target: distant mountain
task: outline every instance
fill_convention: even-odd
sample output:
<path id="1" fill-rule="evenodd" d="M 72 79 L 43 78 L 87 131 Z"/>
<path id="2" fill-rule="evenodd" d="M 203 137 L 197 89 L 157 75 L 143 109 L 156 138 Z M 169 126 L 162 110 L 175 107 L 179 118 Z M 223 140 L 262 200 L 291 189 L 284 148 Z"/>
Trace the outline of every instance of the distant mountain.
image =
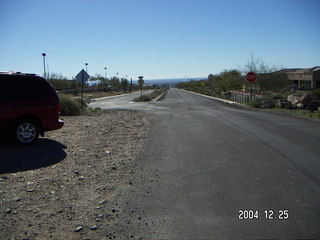
<path id="1" fill-rule="evenodd" d="M 144 80 L 145 84 L 160 85 L 169 85 L 174 86 L 178 83 L 183 82 L 188 82 L 192 80 L 200 80 L 207 79 L 207 77 L 198 77 L 194 78 L 183 78 L 165 79 L 148 79 Z M 100 83 L 100 81 L 98 80 L 94 81 L 88 81 L 89 86 L 92 86 Z M 131 81 L 135 84 L 138 84 L 138 81 L 136 80 Z"/>
<path id="2" fill-rule="evenodd" d="M 197 77 L 195 78 L 184 78 L 166 79 L 148 79 L 144 80 L 145 84 L 165 85 L 176 85 L 177 83 L 184 82 L 188 82 L 192 80 L 197 80 L 208 79 L 205 77 Z M 135 83 L 138 81 L 132 81 Z"/>

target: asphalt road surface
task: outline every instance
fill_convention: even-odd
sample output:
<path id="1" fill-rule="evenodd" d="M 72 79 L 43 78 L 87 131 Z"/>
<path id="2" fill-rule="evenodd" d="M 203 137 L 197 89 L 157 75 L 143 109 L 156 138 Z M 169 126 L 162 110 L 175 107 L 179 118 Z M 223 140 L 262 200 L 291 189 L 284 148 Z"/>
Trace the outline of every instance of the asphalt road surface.
<path id="1" fill-rule="evenodd" d="M 125 237 L 130 233 L 132 237 L 148 239 L 311 239 L 320 239 L 320 121 L 305 120 L 272 113 L 241 109 L 181 90 L 171 89 L 163 100 L 147 108 L 155 113 L 158 120 L 143 151 L 138 158 L 141 173 L 137 175 L 132 188 L 119 195 L 120 205 L 125 206 L 122 210 L 123 224 L 114 229 Z"/>

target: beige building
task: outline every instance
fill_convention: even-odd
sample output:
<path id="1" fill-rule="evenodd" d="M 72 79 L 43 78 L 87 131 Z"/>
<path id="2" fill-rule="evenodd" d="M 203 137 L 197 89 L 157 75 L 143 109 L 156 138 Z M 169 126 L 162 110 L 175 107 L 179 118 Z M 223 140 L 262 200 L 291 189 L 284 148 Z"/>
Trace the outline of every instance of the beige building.
<path id="1" fill-rule="evenodd" d="M 288 78 L 293 84 L 299 88 L 311 89 L 320 88 L 320 66 L 316 66 L 318 67 L 308 68 L 301 68 L 287 69 L 283 69 L 277 72 L 286 73 L 288 77 Z"/>

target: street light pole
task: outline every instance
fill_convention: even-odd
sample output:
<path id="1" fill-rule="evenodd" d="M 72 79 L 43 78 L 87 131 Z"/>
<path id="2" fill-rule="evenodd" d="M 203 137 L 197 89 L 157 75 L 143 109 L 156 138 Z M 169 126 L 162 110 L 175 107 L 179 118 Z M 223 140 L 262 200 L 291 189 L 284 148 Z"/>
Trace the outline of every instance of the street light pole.
<path id="1" fill-rule="evenodd" d="M 104 89 L 106 89 L 107 91 L 108 87 L 107 74 L 107 67 L 104 68 L 105 72 L 105 85 Z"/>
<path id="2" fill-rule="evenodd" d="M 45 61 L 46 53 L 42 53 L 43 58 L 44 72 L 44 78 L 46 78 L 46 72 Z"/>
<path id="3" fill-rule="evenodd" d="M 87 74 L 88 72 L 88 68 L 87 70 L 88 64 L 89 63 L 85 63 L 86 69 Z"/>
<path id="4" fill-rule="evenodd" d="M 130 88 L 130 92 L 132 92 L 132 79 L 131 77 Z"/>

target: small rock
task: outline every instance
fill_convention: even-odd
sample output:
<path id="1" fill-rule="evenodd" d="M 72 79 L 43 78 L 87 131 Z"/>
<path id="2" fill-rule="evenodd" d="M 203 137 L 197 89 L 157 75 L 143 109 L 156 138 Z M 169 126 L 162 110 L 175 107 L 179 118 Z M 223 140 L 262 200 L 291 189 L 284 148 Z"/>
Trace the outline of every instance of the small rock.
<path id="1" fill-rule="evenodd" d="M 27 192 L 34 192 L 34 189 L 27 189 Z"/>
<path id="2" fill-rule="evenodd" d="M 99 228 L 98 227 L 97 225 L 94 225 L 90 227 L 91 230 L 95 230 Z"/>
<path id="3" fill-rule="evenodd" d="M 103 200 L 99 202 L 99 204 L 103 204 L 106 203 L 106 200 Z"/>
<path id="4" fill-rule="evenodd" d="M 79 175 L 79 171 L 75 170 L 74 173 L 75 175 Z"/>
<path id="5" fill-rule="evenodd" d="M 114 170 L 117 170 L 116 166 L 112 166 L 113 171 Z"/>
<path id="6" fill-rule="evenodd" d="M 114 214 L 117 210 L 114 208 L 112 208 L 111 212 L 112 211 Z"/>
<path id="7" fill-rule="evenodd" d="M 12 212 L 11 209 L 7 209 L 5 212 L 9 214 Z"/>
<path id="8" fill-rule="evenodd" d="M 76 228 L 75 231 L 75 232 L 79 232 L 83 230 L 83 228 L 84 227 L 80 226 Z"/>
<path id="9" fill-rule="evenodd" d="M 138 220 L 141 220 L 141 218 L 142 217 L 138 216 Z"/>
<path id="10" fill-rule="evenodd" d="M 129 185 L 133 185 L 133 181 L 132 183 L 130 180 Z"/>
<path id="11" fill-rule="evenodd" d="M 84 180 L 85 178 L 86 177 L 82 176 L 78 179 L 80 180 Z"/>

